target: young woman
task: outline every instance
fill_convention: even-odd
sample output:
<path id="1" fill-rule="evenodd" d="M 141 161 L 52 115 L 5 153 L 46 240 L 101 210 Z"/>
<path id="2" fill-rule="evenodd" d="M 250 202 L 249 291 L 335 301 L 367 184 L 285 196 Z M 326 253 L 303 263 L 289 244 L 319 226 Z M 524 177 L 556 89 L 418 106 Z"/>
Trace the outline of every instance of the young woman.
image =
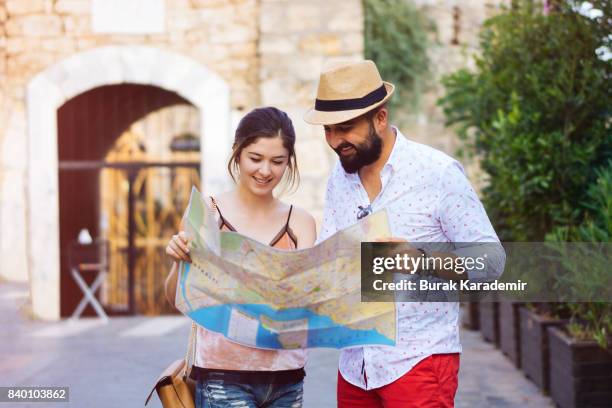
<path id="1" fill-rule="evenodd" d="M 273 107 L 254 109 L 241 120 L 236 131 L 232 155 L 227 167 L 236 184 L 236 188 L 220 195 L 208 198 L 211 209 L 216 212 L 221 230 L 238 232 L 274 247 L 290 250 L 312 246 L 316 235 L 314 219 L 304 210 L 282 202 L 273 196 L 273 190 L 285 176 L 290 186 L 294 185 L 299 179 L 294 147 L 295 143 L 295 132 L 291 121 L 287 114 Z M 306 350 L 267 350 L 252 348 L 229 341 L 220 334 L 208 331 L 198 326 L 196 334 L 196 355 L 192 375 L 196 381 L 196 408 L 231 407 L 301 407 Z M 176 290 L 178 261 L 190 261 L 186 235 L 181 231 L 170 240 L 165 252 L 175 260 L 166 283 L 166 295 L 173 305 Z"/>

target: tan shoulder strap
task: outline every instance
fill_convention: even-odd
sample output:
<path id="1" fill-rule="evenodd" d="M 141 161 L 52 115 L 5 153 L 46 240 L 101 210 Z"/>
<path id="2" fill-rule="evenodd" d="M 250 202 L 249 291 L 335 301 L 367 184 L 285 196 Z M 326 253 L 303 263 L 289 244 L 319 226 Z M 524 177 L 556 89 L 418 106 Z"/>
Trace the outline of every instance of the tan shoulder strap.
<path id="1" fill-rule="evenodd" d="M 191 330 L 188 343 L 188 346 L 185 357 L 185 364 L 184 377 L 187 378 L 189 377 L 192 368 L 195 363 L 196 348 L 197 330 L 196 322 L 192 322 Z"/>
<path id="2" fill-rule="evenodd" d="M 213 196 L 209 196 L 210 199 L 214 210 L 219 211 L 217 203 L 214 197 Z"/>

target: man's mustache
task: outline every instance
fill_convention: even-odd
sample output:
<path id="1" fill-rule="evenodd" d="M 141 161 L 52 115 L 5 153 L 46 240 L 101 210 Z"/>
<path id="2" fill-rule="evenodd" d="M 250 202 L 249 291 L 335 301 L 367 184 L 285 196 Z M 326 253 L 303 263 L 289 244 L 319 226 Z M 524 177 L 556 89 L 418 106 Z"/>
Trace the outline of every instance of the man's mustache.
<path id="1" fill-rule="evenodd" d="M 351 147 L 357 150 L 356 146 L 352 144 L 347 142 L 344 142 L 342 143 L 333 150 L 339 155 L 341 155 L 341 150 L 348 147 Z"/>

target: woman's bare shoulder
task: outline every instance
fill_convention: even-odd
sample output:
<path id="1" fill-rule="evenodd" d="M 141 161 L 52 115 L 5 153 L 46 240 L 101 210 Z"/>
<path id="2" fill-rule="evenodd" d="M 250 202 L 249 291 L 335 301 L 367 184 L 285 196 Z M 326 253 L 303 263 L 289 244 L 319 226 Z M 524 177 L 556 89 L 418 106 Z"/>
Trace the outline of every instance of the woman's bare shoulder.
<path id="1" fill-rule="evenodd" d="M 294 205 L 293 204 L 292 216 L 292 220 L 294 220 L 297 222 L 305 224 L 313 224 L 314 226 L 315 221 L 314 217 L 306 210 L 298 206 Z"/>
<path id="2" fill-rule="evenodd" d="M 313 245 L 316 238 L 316 225 L 314 217 L 309 212 L 302 208 L 294 205 L 293 207 L 292 214 L 289 226 L 298 237 L 298 243 L 300 248 L 309 247 Z"/>

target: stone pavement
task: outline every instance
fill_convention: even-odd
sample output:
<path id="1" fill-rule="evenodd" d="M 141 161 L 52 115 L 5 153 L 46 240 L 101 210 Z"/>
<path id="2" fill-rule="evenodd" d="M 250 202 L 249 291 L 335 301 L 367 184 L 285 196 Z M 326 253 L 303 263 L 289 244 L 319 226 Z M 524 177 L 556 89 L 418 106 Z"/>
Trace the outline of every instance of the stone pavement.
<path id="1" fill-rule="evenodd" d="M 64 321 L 55 323 L 33 322 L 24 318 L 22 310 L 27 301 L 27 287 L 21 284 L 0 283 L 0 386 L 39 385 L 70 386 L 70 403 L 34 404 L 14 404 L 0 403 L 0 407 L 77 407 L 89 408 L 142 407 L 146 396 L 157 376 L 168 363 L 184 355 L 190 324 L 185 318 L 177 316 L 112 318 L 109 324 L 100 323 L 97 319 L 88 319 L 76 322 Z M 462 335 L 464 350 L 461 360 L 461 368 L 456 408 L 512 407 L 545 408 L 553 406 L 497 349 L 481 340 L 479 333 L 464 331 Z M 335 407 L 336 368 L 338 352 L 334 350 L 318 349 L 310 351 L 305 388 L 305 408 L 322 408 Z M 157 408 L 161 406 L 155 396 L 149 406 Z"/>

